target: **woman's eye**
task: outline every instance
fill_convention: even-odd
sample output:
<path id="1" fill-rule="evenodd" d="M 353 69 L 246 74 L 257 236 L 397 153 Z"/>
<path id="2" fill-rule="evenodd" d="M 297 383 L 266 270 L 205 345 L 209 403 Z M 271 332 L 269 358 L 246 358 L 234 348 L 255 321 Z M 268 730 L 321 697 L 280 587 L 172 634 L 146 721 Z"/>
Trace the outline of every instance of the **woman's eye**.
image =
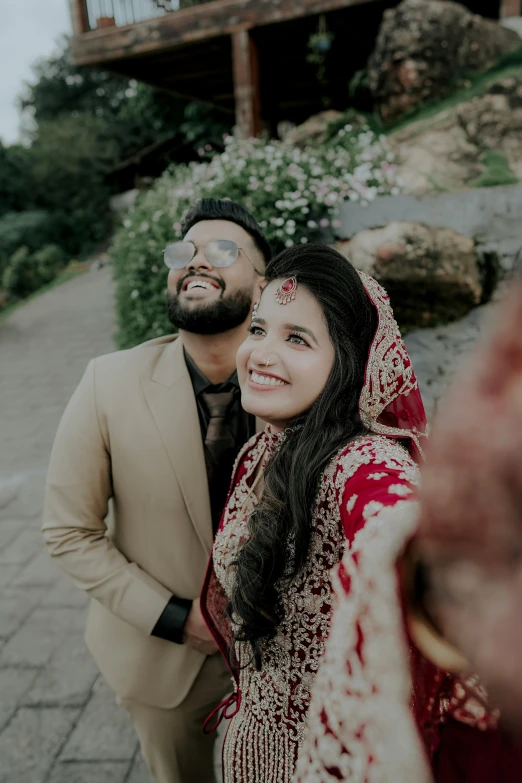
<path id="1" fill-rule="evenodd" d="M 251 325 L 248 329 L 248 331 L 251 335 L 260 336 L 264 335 L 264 331 L 261 327 L 253 325 Z"/>
<path id="2" fill-rule="evenodd" d="M 303 345 L 307 346 L 308 344 L 301 335 L 297 334 L 293 334 L 289 335 L 288 340 L 290 342 L 292 342 L 296 344 Z"/>

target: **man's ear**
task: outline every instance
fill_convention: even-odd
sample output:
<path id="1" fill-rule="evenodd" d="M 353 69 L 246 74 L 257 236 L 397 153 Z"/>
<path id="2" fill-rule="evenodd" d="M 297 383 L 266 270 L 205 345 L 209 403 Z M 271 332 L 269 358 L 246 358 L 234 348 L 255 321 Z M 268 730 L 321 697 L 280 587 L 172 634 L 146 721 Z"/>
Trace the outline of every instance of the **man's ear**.
<path id="1" fill-rule="evenodd" d="M 258 299 L 260 296 L 263 290 L 266 286 L 267 282 L 265 277 L 259 277 L 256 282 L 255 291 L 257 295 L 255 298 Z"/>

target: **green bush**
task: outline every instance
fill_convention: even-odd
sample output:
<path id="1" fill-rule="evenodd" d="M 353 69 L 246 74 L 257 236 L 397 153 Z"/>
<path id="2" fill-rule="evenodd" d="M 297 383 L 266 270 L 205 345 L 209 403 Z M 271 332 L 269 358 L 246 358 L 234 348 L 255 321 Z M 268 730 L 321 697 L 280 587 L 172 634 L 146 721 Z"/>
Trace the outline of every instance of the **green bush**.
<path id="1" fill-rule="evenodd" d="M 37 271 L 37 273 L 42 285 L 52 281 L 65 266 L 67 262 L 68 258 L 62 248 L 54 244 L 49 244 L 34 253 L 32 259 Z"/>
<path id="2" fill-rule="evenodd" d="M 24 212 L 10 212 L 0 217 L 0 276 L 1 276 L 11 257 L 19 247 L 25 246 L 31 253 L 51 241 L 55 228 L 48 212 L 42 211 L 26 211 Z"/>
<path id="3" fill-rule="evenodd" d="M 10 259 L 8 264 L 3 274 L 2 284 L 10 299 L 17 299 L 27 297 L 47 283 L 51 282 L 66 264 L 67 258 L 62 249 L 55 245 L 47 245 L 32 254 L 27 246 L 23 246 L 17 249 Z"/>
<path id="4" fill-rule="evenodd" d="M 335 219 L 336 208 L 344 199 L 367 204 L 378 195 L 399 192 L 392 153 L 383 139 L 375 135 L 368 127 L 356 130 L 349 124 L 338 129 L 334 137 L 321 147 L 300 149 L 284 142 L 259 140 L 239 141 L 228 138 L 225 151 L 208 161 L 174 168 L 161 177 L 150 191 L 144 195 L 116 235 L 112 254 L 117 285 L 118 340 L 121 347 L 128 347 L 172 330 L 165 313 L 166 275 L 161 254 L 167 244 L 179 238 L 183 216 L 191 205 L 200 197 L 229 198 L 242 204 L 255 216 L 276 250 L 296 243 L 319 239 L 322 232 L 333 232 L 338 225 Z"/>
<path id="5" fill-rule="evenodd" d="M 7 292 L 9 298 L 22 298 L 29 295 L 39 287 L 38 273 L 34 264 L 28 247 L 24 246 L 17 249 L 11 258 L 3 275 L 3 287 Z"/>

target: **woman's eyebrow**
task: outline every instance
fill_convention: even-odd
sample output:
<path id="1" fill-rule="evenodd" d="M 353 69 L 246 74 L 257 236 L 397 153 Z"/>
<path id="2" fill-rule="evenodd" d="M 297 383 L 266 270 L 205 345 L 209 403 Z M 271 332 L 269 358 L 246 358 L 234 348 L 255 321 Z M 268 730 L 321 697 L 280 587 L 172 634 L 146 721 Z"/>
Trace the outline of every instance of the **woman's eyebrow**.
<path id="1" fill-rule="evenodd" d="M 266 325 L 266 321 L 262 318 L 259 316 L 254 314 L 252 317 L 252 323 L 257 323 L 262 325 Z"/>
<path id="2" fill-rule="evenodd" d="M 315 343 L 319 346 L 318 340 L 315 335 L 311 330 L 301 326 L 293 324 L 288 324 L 288 323 L 283 326 L 290 331 L 294 331 L 307 334 L 312 338 Z"/>

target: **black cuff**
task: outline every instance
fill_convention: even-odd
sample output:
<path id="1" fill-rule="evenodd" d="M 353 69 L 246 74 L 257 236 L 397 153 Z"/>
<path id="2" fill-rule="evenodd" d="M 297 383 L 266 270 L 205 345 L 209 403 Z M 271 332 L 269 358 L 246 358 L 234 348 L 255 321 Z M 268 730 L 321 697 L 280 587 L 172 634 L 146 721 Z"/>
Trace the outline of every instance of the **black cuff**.
<path id="1" fill-rule="evenodd" d="M 183 644 L 183 632 L 186 621 L 192 605 L 192 600 L 179 598 L 173 595 L 153 629 L 152 635 L 177 644 Z"/>

